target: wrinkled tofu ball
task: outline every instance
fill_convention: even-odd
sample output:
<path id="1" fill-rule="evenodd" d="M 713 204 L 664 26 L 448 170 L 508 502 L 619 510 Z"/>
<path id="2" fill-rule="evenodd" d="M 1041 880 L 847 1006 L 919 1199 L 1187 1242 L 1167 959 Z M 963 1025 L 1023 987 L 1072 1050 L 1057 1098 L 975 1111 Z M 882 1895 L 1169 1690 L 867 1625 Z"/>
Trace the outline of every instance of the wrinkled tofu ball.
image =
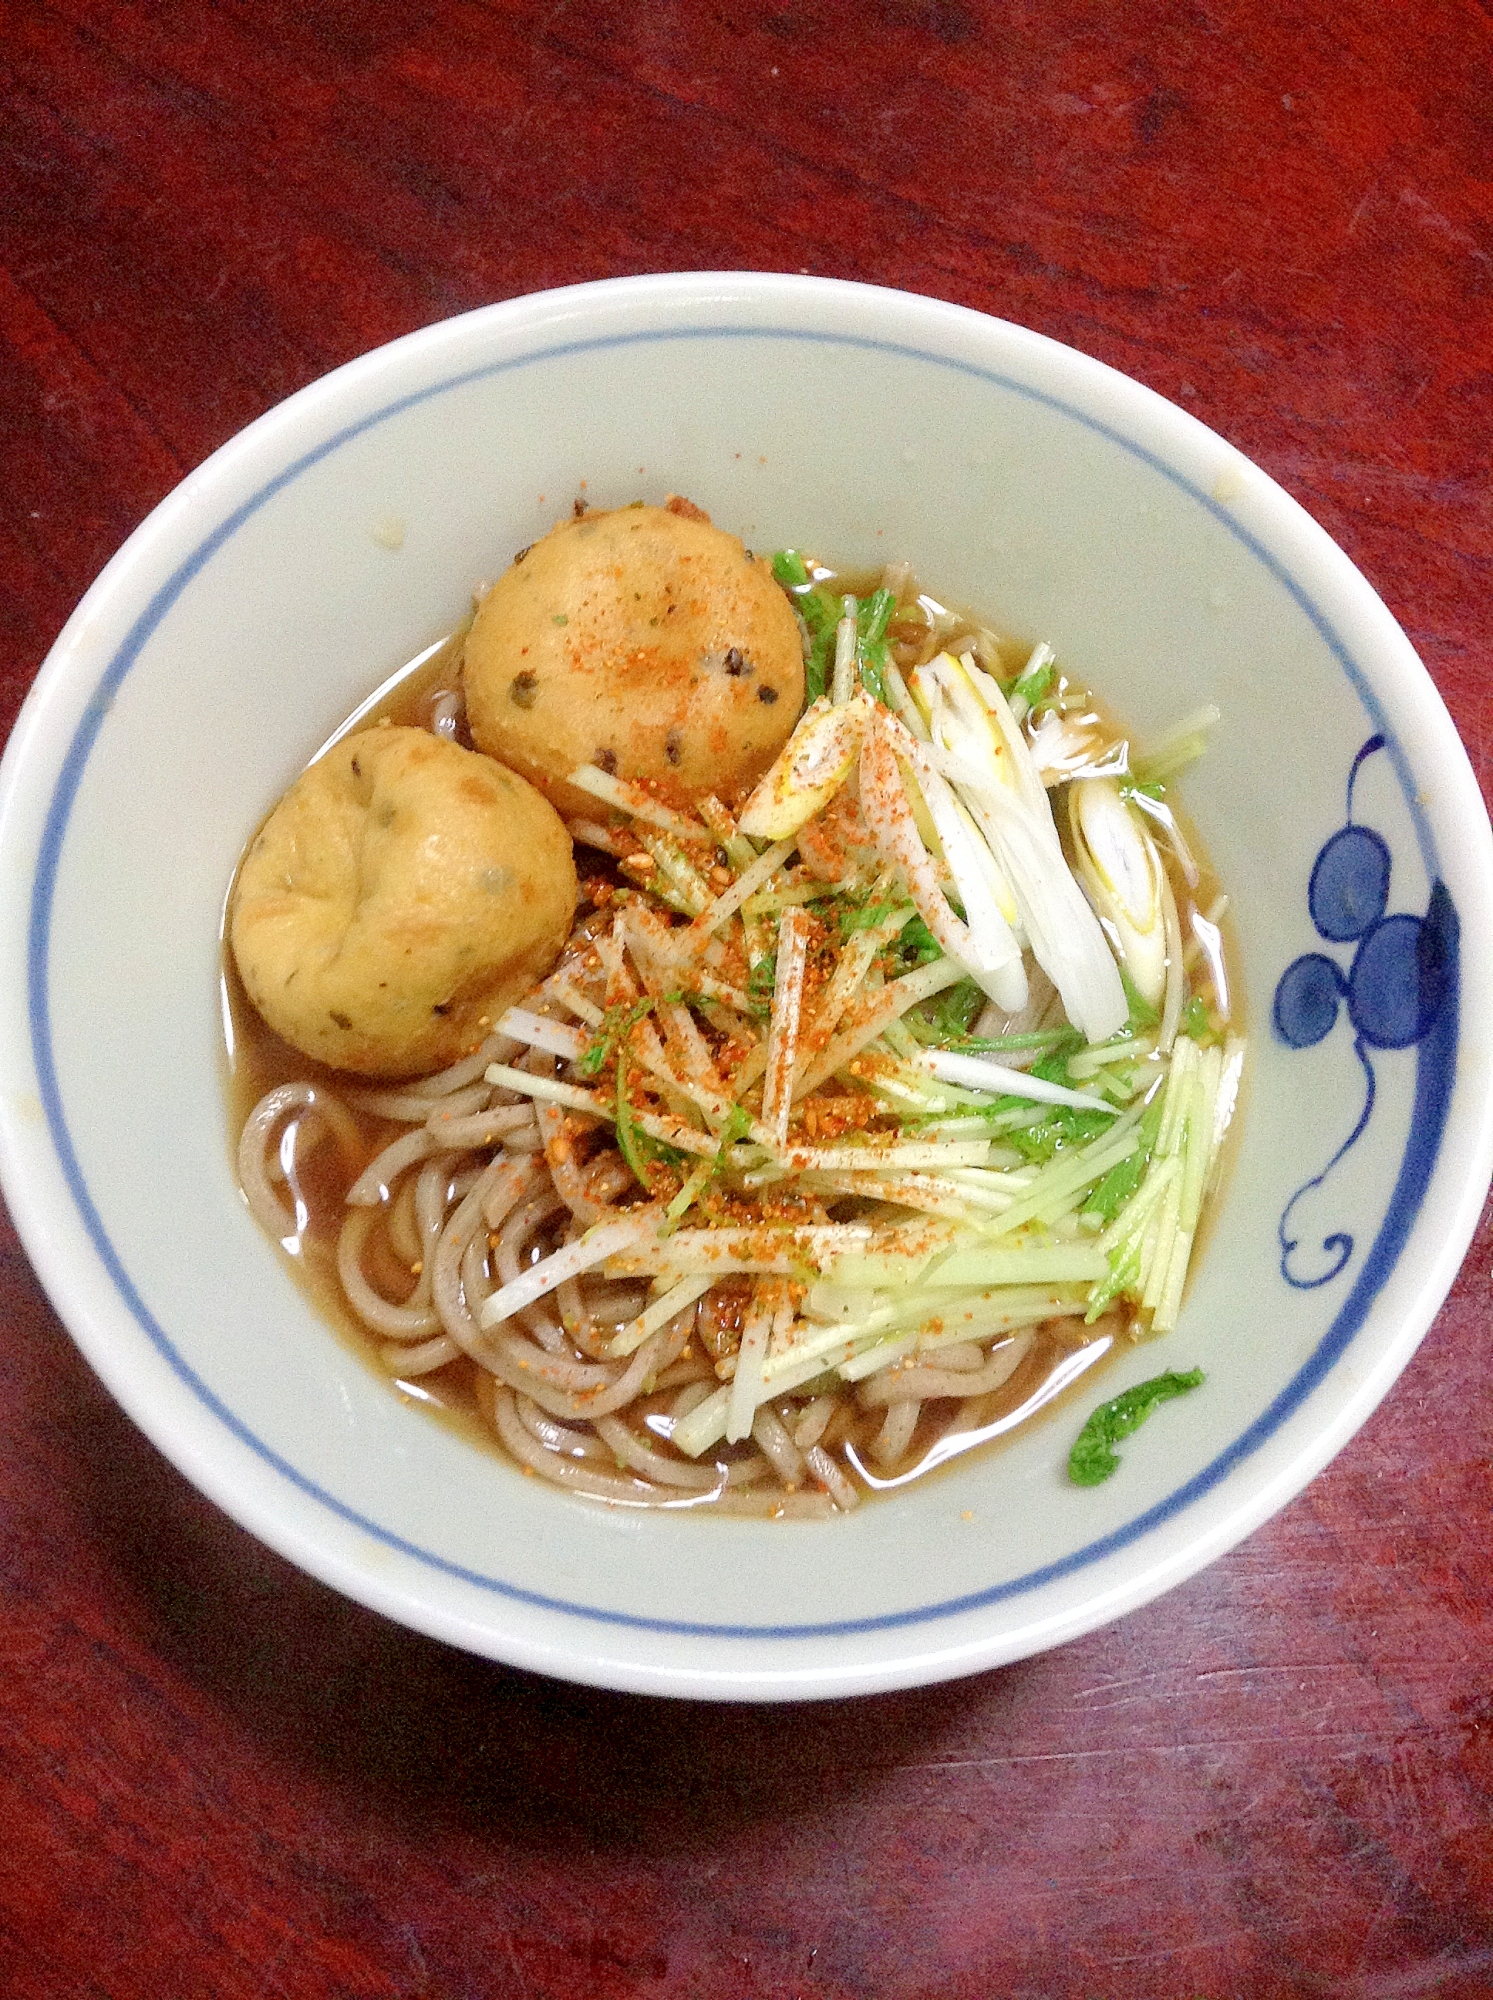
<path id="1" fill-rule="evenodd" d="M 229 941 L 247 995 L 273 1030 L 298 1050 L 331 1067 L 373 1077 L 431 1074 L 477 1046 L 495 1018 L 549 970 L 569 934 L 578 897 L 571 840 L 554 809 L 524 780 L 487 757 L 416 728 L 381 726 L 345 738 L 302 774 L 271 813 L 243 859 L 232 897 Z"/>
<path id="2" fill-rule="evenodd" d="M 645 781 L 676 804 L 710 791 L 731 802 L 751 789 L 787 739 L 803 705 L 803 654 L 799 625 L 771 570 L 686 501 L 665 507 L 633 506 L 563 522 L 519 557 L 483 599 L 466 643 L 464 675 L 468 719 L 475 744 L 528 777 L 567 814 L 596 815 L 596 801 L 563 780 L 586 762 L 623 778 Z"/>

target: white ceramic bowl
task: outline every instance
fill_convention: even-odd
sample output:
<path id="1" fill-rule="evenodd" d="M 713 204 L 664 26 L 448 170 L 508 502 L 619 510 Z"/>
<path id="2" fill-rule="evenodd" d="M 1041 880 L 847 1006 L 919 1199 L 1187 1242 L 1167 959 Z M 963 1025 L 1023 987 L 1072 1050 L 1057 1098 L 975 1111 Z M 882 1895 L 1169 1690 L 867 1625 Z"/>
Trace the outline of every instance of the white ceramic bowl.
<path id="1" fill-rule="evenodd" d="M 1150 1599 L 1250 1532 L 1331 1457 L 1384 1395 L 1435 1314 L 1473 1231 L 1493 1152 L 1493 858 L 1484 808 L 1449 719 L 1404 636 L 1349 560 L 1276 485 L 1197 421 L 1131 381 L 1036 334 L 917 296 L 783 276 L 690 275 L 619 281 L 522 299 L 430 328 L 352 363 L 268 413 L 188 478 L 111 561 L 51 653 L 7 749 L 0 800 L 0 1165 L 26 1247 L 74 1337 L 129 1413 L 186 1474 L 253 1533 L 350 1596 L 458 1645 L 559 1676 L 632 1689 L 741 1698 L 844 1694 L 953 1676 L 1048 1647 Z M 599 505 L 684 491 L 758 549 L 803 542 L 855 565 L 905 556 L 938 591 L 1054 646 L 1146 736 L 1210 698 L 1224 718 L 1186 797 L 1236 906 L 1253 1036 L 1242 1142 L 1222 1210 L 1175 1334 L 1118 1362 L 1104 1393 L 1172 1366 L 1206 1368 L 1206 1387 L 1141 1430 L 1108 1485 L 1083 1491 L 1064 1479 L 1072 1411 L 895 1498 L 822 1525 L 611 1512 L 525 1479 L 405 1405 L 319 1321 L 245 1212 L 231 1173 L 216 1000 L 220 904 L 246 834 L 318 743 L 376 682 L 447 628 L 474 587 L 568 508 L 581 487 Z M 1391 862 L 1386 921 L 1373 880 Z"/>

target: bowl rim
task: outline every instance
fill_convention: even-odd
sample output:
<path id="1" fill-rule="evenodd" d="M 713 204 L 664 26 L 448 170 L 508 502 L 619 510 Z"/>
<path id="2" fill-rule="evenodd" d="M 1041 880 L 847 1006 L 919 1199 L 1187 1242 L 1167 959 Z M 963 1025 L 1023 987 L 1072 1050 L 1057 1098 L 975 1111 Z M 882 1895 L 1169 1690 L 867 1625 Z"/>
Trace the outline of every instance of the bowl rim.
<path id="1" fill-rule="evenodd" d="M 374 1578 L 286 1526 L 274 1502 L 251 1504 L 209 1437 L 184 1441 L 177 1411 L 163 1411 L 120 1370 L 95 1297 L 81 1296 L 32 1183 L 9 1100 L 0 1111 L 0 1172 L 24 1246 L 77 1343 L 134 1420 L 206 1492 L 255 1534 L 342 1592 L 441 1638 L 548 1672 L 654 1692 L 783 1698 L 905 1685 L 1008 1660 L 1101 1624 L 1168 1588 L 1241 1539 L 1303 1485 L 1366 1419 L 1410 1357 L 1450 1286 L 1476 1226 L 1493 1157 L 1493 1092 L 1485 1083 L 1483 1099 L 1466 1113 L 1461 1201 L 1440 1234 L 1392 1346 L 1335 1413 L 1278 1472 L 1165 1561 L 1147 1566 L 1098 1600 L 1040 1621 L 1020 1642 L 968 1643 L 866 1668 L 735 1672 L 576 1665 L 550 1642 L 516 1646 L 504 1635 L 474 1633 L 470 1617 L 412 1605 L 408 1588 Z M 116 596 L 128 601 L 134 569 L 151 567 L 218 487 L 232 489 L 245 467 L 393 374 L 477 333 L 521 339 L 526 329 L 576 332 L 598 313 L 692 309 L 697 318 L 646 334 L 660 339 L 714 331 L 698 315 L 735 312 L 747 332 L 753 310 L 899 318 L 925 327 L 935 359 L 982 374 L 997 372 L 937 351 L 1007 342 L 1075 369 L 1089 392 L 1184 427 L 1242 459 L 1198 421 L 1123 374 L 1033 331 L 919 295 L 781 273 L 680 273 L 611 280 L 526 296 L 429 326 L 358 358 L 302 389 L 237 434 L 164 500 L 108 564 L 60 635 L 28 696 L 0 769 L 0 850 L 47 742 L 53 706 L 75 691 L 81 637 Z M 1042 1570 L 938 1607 L 791 1629 L 801 1639 L 920 1624 L 1007 1599 L 1134 1543 L 1212 1489 L 1323 1380 L 1365 1320 L 1410 1234 L 1466 1071 L 1455 1064 L 1458 1009 L 1446 1010 L 1451 1039 L 1417 1049 L 1417 1109 L 1430 1125 L 1412 1133 L 1391 1211 L 1349 1297 L 1303 1370 L 1224 1453 L 1156 1507 Z M 459 374 L 404 395 L 326 433 L 220 518 L 141 609 L 71 733 L 48 807 L 27 919 L 27 998 L 33 1059 L 51 1140 L 98 1252 L 128 1310 L 162 1350 L 148 1313 L 94 1216 L 70 1141 L 50 1051 L 46 993 L 50 892 L 70 805 L 111 694 L 180 590 L 243 519 L 302 470 L 356 432 L 464 378 Z M 1286 493 L 1254 468 L 1294 555 L 1357 600 L 1419 729 L 1452 750 L 1455 800 L 1441 807 L 1481 860 L 1484 916 L 1493 915 L 1493 845 L 1483 801 L 1440 698 L 1394 620 L 1347 557 Z M 1437 847 L 1400 740 L 1351 650 L 1284 564 L 1219 502 L 1129 435 L 1056 396 L 1008 382 L 1061 408 L 1153 464 L 1246 541 L 1307 612 L 1383 733 L 1433 878 Z M 715 1637 L 785 1638 L 773 1627 L 738 1628 L 630 1618 L 506 1588 L 508 1593 L 568 1615 Z M 253 1437 L 177 1356 L 177 1370 L 209 1412 L 306 1492 L 315 1485 Z M 357 1524 L 439 1569 L 453 1566 L 360 1518 Z M 583 348 L 643 338 L 636 329 L 571 340 Z M 842 329 L 823 336 L 880 347 L 888 342 Z M 783 328 L 792 338 L 814 337 L 807 323 Z M 319 1501 L 348 1516 L 343 1504 L 318 1488 Z"/>

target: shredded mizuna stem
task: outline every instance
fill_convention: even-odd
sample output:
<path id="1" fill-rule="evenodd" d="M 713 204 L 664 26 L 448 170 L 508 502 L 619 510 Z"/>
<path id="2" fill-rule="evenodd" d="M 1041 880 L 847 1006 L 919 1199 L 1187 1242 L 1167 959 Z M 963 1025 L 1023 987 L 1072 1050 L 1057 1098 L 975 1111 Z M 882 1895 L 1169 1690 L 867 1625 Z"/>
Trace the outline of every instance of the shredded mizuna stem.
<path id="1" fill-rule="evenodd" d="M 767 1044 L 762 1119 L 780 1148 L 786 1145 L 793 1092 L 794 1073 L 797 1060 L 806 958 L 806 927 L 802 912 L 796 908 L 785 910 L 779 932 L 775 985 Z"/>

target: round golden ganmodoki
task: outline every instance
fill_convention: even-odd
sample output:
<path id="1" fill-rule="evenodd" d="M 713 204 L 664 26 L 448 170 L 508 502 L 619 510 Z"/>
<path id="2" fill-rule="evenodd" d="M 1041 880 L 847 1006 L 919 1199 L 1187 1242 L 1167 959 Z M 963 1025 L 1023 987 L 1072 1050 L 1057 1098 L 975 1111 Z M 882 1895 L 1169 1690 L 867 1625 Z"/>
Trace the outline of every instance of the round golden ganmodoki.
<path id="1" fill-rule="evenodd" d="M 709 791 L 731 802 L 746 793 L 771 763 L 797 721 L 804 695 L 800 628 L 769 567 L 684 501 L 666 507 L 631 506 L 563 522 L 521 555 L 482 600 L 466 643 L 464 671 L 467 711 L 474 743 L 531 779 L 565 812 L 596 815 L 596 801 L 563 781 L 575 767 L 589 762 L 620 777 L 648 782 L 663 796 L 683 804 Z"/>
<path id="2" fill-rule="evenodd" d="M 550 968 L 570 930 L 578 894 L 571 841 L 554 808 L 525 781 L 490 758 L 418 729 L 382 725 L 344 739 L 302 774 L 271 813 L 243 859 L 232 898 L 230 943 L 247 994 L 272 1029 L 296 1048 L 330 1067 L 378 1078 L 433 1073 L 476 1046 L 498 1015 Z"/>

